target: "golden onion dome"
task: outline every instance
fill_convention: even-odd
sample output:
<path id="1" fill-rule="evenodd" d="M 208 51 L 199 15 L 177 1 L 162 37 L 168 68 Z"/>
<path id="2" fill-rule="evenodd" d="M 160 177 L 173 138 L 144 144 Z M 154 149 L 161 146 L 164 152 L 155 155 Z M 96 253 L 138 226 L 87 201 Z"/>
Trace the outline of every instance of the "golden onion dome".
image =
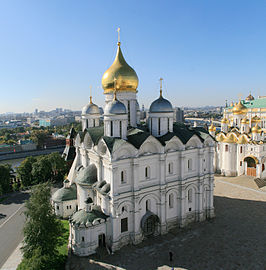
<path id="1" fill-rule="evenodd" d="M 254 100 L 254 98 L 251 94 L 251 92 L 248 97 L 247 96 L 245 100 L 248 101 Z"/>
<path id="2" fill-rule="evenodd" d="M 261 122 L 261 120 L 256 114 L 253 118 L 252 116 L 251 122 L 253 123 L 257 123 Z"/>
<path id="3" fill-rule="evenodd" d="M 247 144 L 248 142 L 248 140 L 245 135 L 241 135 L 240 137 L 239 135 L 239 138 L 237 142 L 239 144 Z"/>
<path id="4" fill-rule="evenodd" d="M 226 124 L 230 123 L 229 122 L 229 121 L 225 116 L 221 121 L 221 123 Z"/>
<path id="5" fill-rule="evenodd" d="M 241 102 L 241 100 L 239 100 L 239 102 L 235 104 L 235 105 L 232 110 L 233 114 L 242 114 L 246 113 L 246 108 L 247 110 L 246 106 L 244 106 Z"/>
<path id="6" fill-rule="evenodd" d="M 258 123 L 251 129 L 252 133 L 261 133 L 261 129 L 258 125 Z"/>
<path id="7" fill-rule="evenodd" d="M 247 124 L 248 119 L 246 117 L 241 120 L 241 124 Z"/>
<path id="8" fill-rule="evenodd" d="M 232 133 L 230 134 L 228 134 L 225 140 L 224 141 L 224 142 L 229 143 L 236 143 L 237 141 L 237 140 L 236 136 Z"/>
<path id="9" fill-rule="evenodd" d="M 222 142 L 226 139 L 226 137 L 224 133 L 219 133 L 218 135 L 217 133 L 216 139 L 217 141 Z"/>
<path id="10" fill-rule="evenodd" d="M 234 105 L 233 101 L 232 103 L 231 101 L 230 107 L 233 107 Z"/>
<path id="11" fill-rule="evenodd" d="M 114 84 L 115 79 L 116 81 L 116 89 L 118 92 L 125 91 L 135 92 L 138 90 L 136 90 L 138 86 L 138 77 L 134 69 L 129 66 L 125 60 L 122 53 L 120 46 L 120 42 L 118 42 L 118 46 L 116 56 L 114 61 L 112 65 L 107 69 L 103 75 L 102 80 L 102 86 L 104 90 L 104 93 L 108 93 L 113 92 L 115 87 Z"/>
<path id="12" fill-rule="evenodd" d="M 216 127 L 214 126 L 213 121 L 212 123 L 209 127 L 209 131 L 211 132 L 215 131 L 214 132 L 216 131 Z"/>

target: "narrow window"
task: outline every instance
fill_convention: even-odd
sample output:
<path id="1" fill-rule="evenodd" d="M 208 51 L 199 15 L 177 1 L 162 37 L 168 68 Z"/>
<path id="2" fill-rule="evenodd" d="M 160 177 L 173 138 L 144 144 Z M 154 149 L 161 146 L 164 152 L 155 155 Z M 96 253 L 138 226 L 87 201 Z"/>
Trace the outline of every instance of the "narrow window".
<path id="1" fill-rule="evenodd" d="M 119 122 L 120 126 L 120 138 L 122 138 L 122 121 Z"/>
<path id="2" fill-rule="evenodd" d="M 128 121 L 130 127 L 130 101 L 128 101 Z"/>
<path id="3" fill-rule="evenodd" d="M 93 119 L 93 127 L 95 127 L 95 119 Z"/>
<path id="4" fill-rule="evenodd" d="M 161 122 L 159 117 L 158 119 L 158 135 L 162 134 L 161 133 Z"/>
<path id="5" fill-rule="evenodd" d="M 220 144 L 218 144 L 218 152 L 220 149 Z"/>
<path id="6" fill-rule="evenodd" d="M 67 208 L 68 210 L 68 205 Z"/>
<path id="7" fill-rule="evenodd" d="M 173 174 L 173 164 L 171 161 L 168 165 L 168 170 L 169 174 Z"/>
<path id="8" fill-rule="evenodd" d="M 57 210 L 59 210 L 59 206 L 57 204 Z"/>
<path id="9" fill-rule="evenodd" d="M 225 145 L 225 151 L 228 152 L 228 145 Z"/>
<path id="10" fill-rule="evenodd" d="M 85 240 L 84 236 L 83 238 L 82 236 L 82 242 L 86 241 Z"/>
<path id="11" fill-rule="evenodd" d="M 125 182 L 125 178 L 124 171 L 121 171 L 121 183 L 124 183 Z"/>
<path id="12" fill-rule="evenodd" d="M 150 211 L 150 200 L 147 200 L 146 203 L 146 211 Z"/>
<path id="13" fill-rule="evenodd" d="M 152 118 L 150 118 L 151 124 L 151 129 L 150 131 L 153 135 L 152 126 Z"/>
<path id="14" fill-rule="evenodd" d="M 121 220 L 121 233 L 128 231 L 128 218 L 124 218 L 122 219 Z"/>
<path id="15" fill-rule="evenodd" d="M 150 177 L 150 172 L 149 167 L 145 167 L 145 178 L 149 179 L 148 178 Z"/>
<path id="16" fill-rule="evenodd" d="M 169 197 L 169 208 L 173 208 L 173 194 L 170 194 Z"/>
<path id="17" fill-rule="evenodd" d="M 265 169 L 265 164 L 262 164 L 262 173 Z"/>
<path id="18" fill-rule="evenodd" d="M 188 159 L 188 170 L 191 170 L 192 168 L 192 160 L 190 159 Z"/>
<path id="19" fill-rule="evenodd" d="M 71 205 L 69 207 L 71 210 Z"/>
<path id="20" fill-rule="evenodd" d="M 111 128 L 111 136 L 113 136 L 113 121 L 110 122 Z"/>
<path id="21" fill-rule="evenodd" d="M 242 145 L 240 148 L 240 153 L 242 153 Z"/>
<path id="22" fill-rule="evenodd" d="M 168 122 L 168 133 L 170 130 L 170 120 L 171 119 L 167 118 Z"/>
<path id="23" fill-rule="evenodd" d="M 242 166 L 242 161 L 240 161 L 240 166 Z"/>
<path id="24" fill-rule="evenodd" d="M 192 189 L 189 189 L 188 192 L 188 202 L 191 203 L 192 201 Z"/>

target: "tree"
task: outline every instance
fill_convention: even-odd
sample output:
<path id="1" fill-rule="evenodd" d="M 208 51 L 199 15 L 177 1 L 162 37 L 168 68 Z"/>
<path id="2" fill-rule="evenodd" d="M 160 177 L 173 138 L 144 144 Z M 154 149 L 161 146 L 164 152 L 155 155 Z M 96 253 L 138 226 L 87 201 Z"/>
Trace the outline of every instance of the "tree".
<path id="1" fill-rule="evenodd" d="M 60 243 L 60 236 L 62 235 L 63 229 L 62 225 L 59 220 L 57 220 L 50 202 L 50 185 L 47 183 L 36 185 L 32 190 L 30 198 L 25 204 L 26 208 L 25 214 L 26 218 L 26 222 L 23 229 L 24 235 L 23 245 L 22 249 L 23 253 L 23 260 L 18 269 L 30 269 L 34 270 L 51 269 L 55 269 L 51 266 L 51 262 L 54 262 L 56 257 L 58 256 L 58 252 L 57 248 Z"/>
<path id="2" fill-rule="evenodd" d="M 34 184 L 42 183 L 53 180 L 52 179 L 52 168 L 51 163 L 48 156 L 42 156 L 38 157 L 37 161 L 33 163 L 32 168 L 33 185 Z"/>
<path id="3" fill-rule="evenodd" d="M 52 181 L 57 182 L 62 182 L 64 179 L 64 177 L 68 170 L 67 163 L 58 152 L 53 152 L 55 153 L 52 153 L 47 156 L 51 165 L 52 173 Z"/>
<path id="4" fill-rule="evenodd" d="M 11 191 L 11 179 L 13 171 L 13 170 L 10 164 L 3 164 L 5 165 L 0 165 L 0 195 L 4 195 L 3 194 L 8 192 Z"/>
<path id="5" fill-rule="evenodd" d="M 36 146 L 43 148 L 43 145 L 48 135 L 47 131 L 41 130 L 34 130 L 32 133 L 31 139 L 38 145 Z"/>
<path id="6" fill-rule="evenodd" d="M 32 168 L 34 163 L 35 163 L 37 159 L 35 157 L 31 156 L 28 157 L 22 161 L 20 165 L 17 169 L 17 173 L 18 177 L 20 179 L 22 187 L 27 187 L 33 184 Z"/>

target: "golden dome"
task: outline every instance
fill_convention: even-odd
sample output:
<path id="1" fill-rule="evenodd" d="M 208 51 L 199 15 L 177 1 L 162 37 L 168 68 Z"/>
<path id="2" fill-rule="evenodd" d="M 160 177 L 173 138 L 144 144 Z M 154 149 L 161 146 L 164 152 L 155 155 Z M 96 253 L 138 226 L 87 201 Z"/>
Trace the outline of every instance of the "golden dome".
<path id="1" fill-rule="evenodd" d="M 248 142 L 248 140 L 245 135 L 241 135 L 240 137 L 239 135 L 239 138 L 237 142 L 239 144 L 247 144 Z"/>
<path id="2" fill-rule="evenodd" d="M 230 107 L 233 107 L 234 105 L 233 101 L 232 103 L 231 101 Z"/>
<path id="3" fill-rule="evenodd" d="M 239 102 L 235 104 L 235 105 L 232 110 L 233 114 L 242 114 L 246 113 L 246 108 L 241 102 L 241 100 L 239 100 Z"/>
<path id="4" fill-rule="evenodd" d="M 221 120 L 221 124 L 222 123 L 228 124 L 229 122 L 229 120 L 225 117 Z"/>
<path id="5" fill-rule="evenodd" d="M 254 98 L 251 94 L 251 92 L 248 97 L 247 96 L 245 100 L 248 101 L 254 100 Z"/>
<path id="6" fill-rule="evenodd" d="M 225 141 L 223 140 L 227 138 L 226 137 L 224 133 L 219 133 L 218 135 L 217 133 L 216 139 L 217 141 L 221 142 Z"/>
<path id="7" fill-rule="evenodd" d="M 258 123 L 251 129 L 252 133 L 261 133 L 261 129 L 258 125 Z"/>
<path id="8" fill-rule="evenodd" d="M 224 142 L 229 143 L 236 143 L 237 141 L 237 140 L 236 136 L 232 133 L 230 134 L 228 134 L 225 140 L 224 141 Z"/>
<path id="9" fill-rule="evenodd" d="M 261 120 L 256 114 L 253 118 L 252 116 L 251 122 L 253 123 L 257 123 L 261 122 Z"/>
<path id="10" fill-rule="evenodd" d="M 102 80 L 102 86 L 104 90 L 104 93 L 109 93 L 114 91 L 114 81 L 116 78 L 116 87 L 118 92 L 123 91 L 137 92 L 138 82 L 138 77 L 136 73 L 133 68 L 130 67 L 126 62 L 123 56 L 120 46 L 120 42 L 118 42 L 118 46 L 116 56 L 114 61 L 112 65 L 107 69 L 103 75 Z"/>
<path id="11" fill-rule="evenodd" d="M 214 126 L 213 121 L 212 123 L 209 127 L 209 131 L 211 132 L 214 131 L 215 132 L 216 131 L 216 127 Z"/>
<path id="12" fill-rule="evenodd" d="M 243 124 L 248 124 L 249 122 L 249 121 L 246 117 L 242 119 L 241 122 Z"/>

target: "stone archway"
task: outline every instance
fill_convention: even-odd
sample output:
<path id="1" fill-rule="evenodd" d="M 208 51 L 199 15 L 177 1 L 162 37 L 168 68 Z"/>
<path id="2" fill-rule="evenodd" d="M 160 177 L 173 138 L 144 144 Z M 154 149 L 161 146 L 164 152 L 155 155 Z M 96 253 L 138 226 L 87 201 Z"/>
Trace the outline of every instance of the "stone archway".
<path id="1" fill-rule="evenodd" d="M 146 236 L 150 236 L 154 235 L 159 234 L 159 227 L 160 221 L 158 216 L 153 213 L 149 211 L 147 211 L 145 215 L 142 217 L 141 222 L 141 227 L 144 235 Z"/>
<path id="2" fill-rule="evenodd" d="M 244 162 L 248 163 L 247 164 L 247 170 L 246 174 L 250 176 L 256 177 L 256 169 L 258 162 L 257 158 L 253 156 L 249 156 L 244 158 Z"/>

